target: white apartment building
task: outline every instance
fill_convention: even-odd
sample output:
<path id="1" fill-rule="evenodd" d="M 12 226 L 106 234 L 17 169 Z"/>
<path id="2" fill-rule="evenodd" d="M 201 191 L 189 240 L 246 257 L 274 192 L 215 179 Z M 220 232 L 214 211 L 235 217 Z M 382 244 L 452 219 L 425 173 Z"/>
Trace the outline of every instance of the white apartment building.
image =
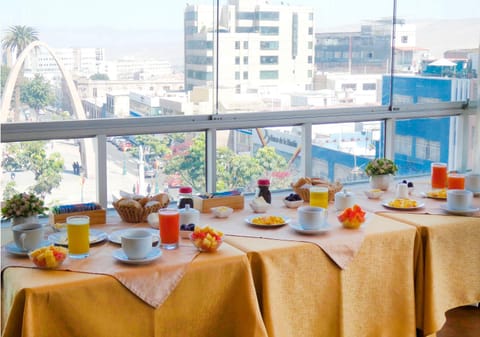
<path id="1" fill-rule="evenodd" d="M 185 10 L 185 89 L 190 90 L 197 86 L 212 86 L 217 79 L 219 87 L 233 90 L 237 93 L 271 93 L 288 90 L 307 90 L 312 88 L 314 65 L 314 28 L 313 9 L 309 7 L 291 6 L 287 4 L 272 5 L 267 1 L 245 0 L 230 0 L 220 11 L 220 27 L 217 31 L 212 24 L 212 14 L 216 10 L 210 5 L 188 5 Z M 217 61 L 217 48 L 221 51 Z"/>
<path id="2" fill-rule="evenodd" d="M 108 64 L 108 70 L 106 72 L 111 80 L 152 80 L 161 78 L 172 74 L 173 72 L 172 65 L 168 62 L 163 60 L 134 58 L 122 58 Z"/>
<path id="3" fill-rule="evenodd" d="M 88 77 L 98 72 L 102 63 L 105 61 L 105 50 L 102 48 L 54 48 L 53 51 L 55 55 L 64 66 L 67 71 L 76 76 L 83 76 Z M 44 48 L 39 48 L 35 53 L 31 53 L 27 58 L 25 64 L 25 72 L 26 76 L 34 76 L 34 74 L 40 74 L 45 78 L 49 80 L 53 80 L 61 78 L 60 70 L 53 56 Z"/>

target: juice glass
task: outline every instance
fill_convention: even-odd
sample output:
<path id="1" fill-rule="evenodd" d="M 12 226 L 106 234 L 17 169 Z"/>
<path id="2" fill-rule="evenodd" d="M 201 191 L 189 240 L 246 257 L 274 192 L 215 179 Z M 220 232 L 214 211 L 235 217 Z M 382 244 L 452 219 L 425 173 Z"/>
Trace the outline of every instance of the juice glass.
<path id="1" fill-rule="evenodd" d="M 454 173 L 450 173 L 448 176 L 447 183 L 448 181 L 448 189 L 458 189 L 462 190 L 465 189 L 465 176 L 461 174 Z"/>
<path id="2" fill-rule="evenodd" d="M 328 207 L 328 188 L 326 187 L 314 186 L 310 188 L 310 203 L 309 201 L 310 206 L 319 207 L 321 207 L 327 209 Z"/>
<path id="3" fill-rule="evenodd" d="M 432 163 L 431 166 L 431 185 L 432 189 L 443 189 L 447 187 L 447 164 L 445 163 Z"/>
<path id="4" fill-rule="evenodd" d="M 178 248 L 179 244 L 180 230 L 179 211 L 174 209 L 162 209 L 158 211 L 159 217 L 159 228 L 160 230 L 161 248 L 169 250 Z"/>
<path id="5" fill-rule="evenodd" d="M 90 245 L 89 234 L 89 226 L 90 220 L 89 216 L 71 216 L 66 218 L 67 228 L 68 247 L 69 253 L 69 257 L 74 258 L 84 258 L 89 256 L 89 249 Z"/>

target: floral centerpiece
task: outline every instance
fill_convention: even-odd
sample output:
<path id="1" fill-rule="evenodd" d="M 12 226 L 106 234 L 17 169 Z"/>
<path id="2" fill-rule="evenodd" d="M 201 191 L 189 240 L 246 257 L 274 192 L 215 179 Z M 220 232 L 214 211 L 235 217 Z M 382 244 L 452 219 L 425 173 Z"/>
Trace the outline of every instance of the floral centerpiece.
<path id="1" fill-rule="evenodd" d="M 395 175 L 398 170 L 398 166 L 391 160 L 386 158 L 377 158 L 370 161 L 365 168 L 365 173 L 370 177 L 370 181 L 371 187 L 375 189 L 388 190 L 393 175 Z"/>
<path id="2" fill-rule="evenodd" d="M 44 201 L 32 193 L 20 193 L 14 195 L 3 204 L 1 210 L 3 219 L 12 219 L 12 225 L 16 220 L 28 218 L 33 216 L 36 217 L 39 215 L 44 215 L 48 208 L 44 206 Z"/>

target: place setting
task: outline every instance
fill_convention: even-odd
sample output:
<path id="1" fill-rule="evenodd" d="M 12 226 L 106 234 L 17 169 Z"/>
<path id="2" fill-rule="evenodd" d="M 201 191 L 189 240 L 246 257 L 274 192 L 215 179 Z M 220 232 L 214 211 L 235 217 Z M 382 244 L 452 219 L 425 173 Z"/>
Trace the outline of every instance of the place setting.
<path id="1" fill-rule="evenodd" d="M 480 208 L 476 207 L 472 205 L 474 195 L 472 191 L 466 190 L 447 190 L 447 196 L 446 203 L 440 205 L 441 209 L 450 214 L 457 215 L 471 215 L 476 212 L 480 211 Z"/>
<path id="2" fill-rule="evenodd" d="M 28 223 L 26 224 L 19 224 L 13 227 L 12 228 L 13 236 L 14 240 L 10 242 L 5 245 L 5 250 L 9 253 L 13 255 L 22 256 L 27 257 L 30 252 L 38 248 L 48 246 L 52 243 L 49 241 L 44 239 L 45 228 L 42 224 L 36 223 Z"/>
<path id="3" fill-rule="evenodd" d="M 126 229 L 120 235 L 120 240 L 121 248 L 115 250 L 112 255 L 117 260 L 123 263 L 130 264 L 147 264 L 157 259 L 162 256 L 162 252 L 160 248 L 160 238 L 158 234 L 154 234 L 148 229 Z"/>

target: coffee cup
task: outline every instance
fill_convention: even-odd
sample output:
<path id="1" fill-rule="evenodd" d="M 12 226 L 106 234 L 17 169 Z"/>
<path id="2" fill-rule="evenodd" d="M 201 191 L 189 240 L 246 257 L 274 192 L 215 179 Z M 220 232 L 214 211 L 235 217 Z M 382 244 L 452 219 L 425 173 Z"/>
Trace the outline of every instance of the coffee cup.
<path id="1" fill-rule="evenodd" d="M 473 192 L 466 190 L 447 190 L 447 208 L 450 210 L 464 211 L 470 209 L 473 198 Z"/>
<path id="2" fill-rule="evenodd" d="M 325 208 L 313 206 L 302 206 L 297 209 L 298 221 L 301 226 L 306 229 L 312 229 L 322 227 L 325 223 L 327 212 Z"/>
<path id="3" fill-rule="evenodd" d="M 18 248 L 24 251 L 31 251 L 39 247 L 44 237 L 44 229 L 43 225 L 36 223 L 29 223 L 25 224 L 21 224 L 17 225 L 12 228 L 14 240 L 15 243 Z"/>
<path id="4" fill-rule="evenodd" d="M 475 173 L 471 173 L 465 176 L 465 189 L 466 189 L 473 192 L 474 193 L 479 193 L 480 191 L 480 174 Z"/>
<path id="5" fill-rule="evenodd" d="M 122 248 L 128 259 L 135 260 L 145 259 L 153 247 L 158 247 L 160 240 L 159 236 L 154 235 L 150 232 L 146 230 L 138 229 L 132 229 L 122 234 L 121 238 L 121 242 Z M 153 246 L 153 244 L 156 240 L 156 242 Z"/>

